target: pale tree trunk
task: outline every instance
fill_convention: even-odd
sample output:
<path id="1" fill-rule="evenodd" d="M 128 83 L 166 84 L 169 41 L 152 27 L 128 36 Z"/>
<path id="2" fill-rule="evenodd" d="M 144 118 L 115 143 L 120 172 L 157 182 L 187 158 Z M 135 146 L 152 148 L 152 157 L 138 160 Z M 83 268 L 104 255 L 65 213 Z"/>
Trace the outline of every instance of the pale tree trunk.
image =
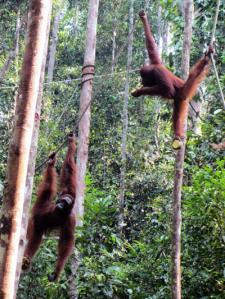
<path id="1" fill-rule="evenodd" d="M 45 69 L 47 56 L 49 36 L 50 27 L 51 13 L 51 6 L 49 12 L 48 22 L 48 26 L 46 31 L 45 46 L 40 79 L 39 90 L 36 107 L 34 123 L 32 138 L 31 143 L 27 173 L 26 184 L 26 190 L 23 207 L 23 211 L 22 220 L 20 240 L 19 245 L 19 249 L 17 263 L 16 277 L 15 286 L 15 290 L 17 290 L 20 277 L 21 269 L 22 258 L 23 256 L 26 243 L 26 236 L 29 214 L 29 207 L 32 196 L 33 182 L 35 170 L 35 166 L 37 150 L 40 122 L 40 118 L 42 102 L 43 89 L 43 85 L 45 74 Z"/>
<path id="2" fill-rule="evenodd" d="M 138 103 L 139 120 L 141 124 L 144 116 L 144 109 L 145 105 L 144 96 L 141 96 L 141 98 L 139 102 Z M 145 64 L 150 64 L 150 62 L 147 49 L 145 43 L 144 63 Z M 148 0 L 145 0 L 144 8 L 144 12 L 145 10 L 148 14 L 150 7 L 150 2 L 152 1 Z"/>
<path id="3" fill-rule="evenodd" d="M 202 105 L 202 101 L 196 102 L 193 98 L 189 105 L 189 109 L 188 116 L 190 117 L 191 121 L 191 125 L 187 124 L 188 128 L 192 130 L 195 134 L 201 135 L 200 117 Z M 184 60 L 182 64 L 186 64 L 187 61 L 188 65 L 188 71 L 189 73 L 190 57 L 190 56 L 185 59 L 187 59 L 186 63 Z M 185 6 L 184 4 L 181 8 L 183 16 L 185 17 L 186 13 L 185 12 Z M 198 96 L 199 94 L 201 101 L 202 99 L 202 95 L 199 88 L 198 90 Z M 184 69 L 184 65 L 182 65 L 182 69 Z M 184 57 L 184 53 L 183 51 L 183 55 Z M 185 77 L 184 77 L 185 79 L 187 78 Z M 184 47 L 183 50 L 184 52 Z"/>
<path id="4" fill-rule="evenodd" d="M 159 140 L 160 124 L 160 110 L 161 106 L 159 102 L 157 100 L 157 104 L 159 105 L 155 105 L 155 112 L 156 116 L 155 127 L 154 137 L 156 152 L 156 156 L 159 157 L 160 155 L 160 149 Z"/>
<path id="5" fill-rule="evenodd" d="M 163 25 L 162 40 L 162 51 L 163 53 L 167 53 L 168 43 L 169 27 L 169 22 L 166 20 L 165 20 Z"/>
<path id="6" fill-rule="evenodd" d="M 160 109 L 161 105 L 159 101 L 155 101 L 154 107 L 155 115 L 156 113 L 155 129 L 154 138 L 156 150 L 156 154 L 157 158 L 160 154 L 159 141 L 159 129 L 160 113 Z M 162 6 L 160 5 L 160 1 L 158 1 L 158 7 L 157 26 L 157 32 L 158 50 L 161 57 L 162 55 L 162 35 L 163 29 L 162 11 Z"/>
<path id="7" fill-rule="evenodd" d="M 191 101 L 189 107 L 189 115 L 191 119 L 191 123 L 190 128 L 195 134 L 200 135 L 202 134 L 201 127 L 201 114 L 203 102 L 203 97 L 201 92 L 199 88 L 198 92 L 200 99 L 201 100 L 197 102 L 194 100 Z"/>
<path id="8" fill-rule="evenodd" d="M 181 299 L 181 226 L 182 222 L 181 207 L 181 197 L 183 178 L 183 172 L 185 152 L 185 148 L 186 138 L 185 138 L 184 142 L 180 149 L 177 152 L 176 157 L 175 168 L 174 189 L 173 193 L 172 230 L 172 285 L 171 289 L 172 293 L 172 299 Z M 190 51 L 192 35 L 193 9 L 194 10 L 193 4 L 193 0 L 184 0 L 184 12 L 185 18 L 184 37 L 183 46 L 182 63 L 182 67 L 183 79 L 187 79 L 189 71 L 190 55 Z M 185 130 L 187 127 L 187 119 L 186 121 Z"/>
<path id="9" fill-rule="evenodd" d="M 49 58 L 47 74 L 49 83 L 52 82 L 53 78 L 54 68 L 55 64 L 56 50 L 58 39 L 58 35 L 60 20 L 61 20 L 63 16 L 63 13 L 60 9 L 56 14 L 54 20 L 52 32 L 52 36 L 51 43 L 49 51 Z M 61 7 L 62 9 L 62 4 Z"/>
<path id="10" fill-rule="evenodd" d="M 15 122 L 12 141 L 11 140 L 9 151 L 6 184 L 4 190 L 3 203 L 0 220 L 0 298 L 9 299 L 14 298 L 15 288 L 15 280 L 21 228 L 24 199 L 26 188 L 26 181 L 29 155 L 35 116 L 35 111 L 39 88 L 39 84 L 45 44 L 43 38 L 46 34 L 50 6 L 51 1 L 41 0 L 31 0 L 30 4 L 27 40 L 22 70 L 21 73 L 21 79 L 16 103 Z"/>
<path id="11" fill-rule="evenodd" d="M 78 28 L 79 13 L 79 5 L 77 2 L 75 9 L 74 23 L 74 27 L 73 31 L 74 35 L 76 35 Z"/>
<path id="12" fill-rule="evenodd" d="M 150 0 L 145 0 L 144 10 L 148 13 L 150 6 Z M 145 44 L 145 62 L 143 63 L 148 64 L 150 63 L 148 53 L 146 46 Z M 144 103 L 143 99 L 142 101 L 141 99 L 140 103 Z M 143 108 L 143 105 L 142 106 Z"/>
<path id="13" fill-rule="evenodd" d="M 115 69 L 115 67 L 121 54 L 122 54 L 124 50 L 128 44 L 128 41 L 126 41 L 118 50 L 116 54 L 116 34 L 117 16 L 115 15 L 112 26 L 113 33 L 112 40 L 112 55 L 111 72 L 113 73 Z M 117 1 L 114 1 L 113 9 L 114 13 L 115 11 L 119 11 L 119 9 L 121 5 L 121 0 Z M 129 37 L 128 38 L 129 40 Z"/>
<path id="14" fill-rule="evenodd" d="M 161 7 L 160 2 L 158 2 L 158 8 L 157 25 L 157 32 L 158 50 L 161 57 L 162 54 L 162 29 L 163 25 L 162 14 L 162 5 Z"/>
<path id="15" fill-rule="evenodd" d="M 113 20 L 113 29 L 112 44 L 112 61 L 111 70 L 112 74 L 114 72 L 115 64 L 115 59 L 116 43 L 116 20 Z"/>
<path id="16" fill-rule="evenodd" d="M 125 187 L 125 183 L 126 161 L 126 152 L 127 142 L 128 120 L 128 110 L 129 88 L 129 81 L 132 59 L 133 36 L 134 17 L 133 14 L 133 0 L 130 0 L 129 23 L 129 37 L 128 48 L 126 74 L 126 78 L 124 96 L 123 110 L 122 119 L 123 125 L 122 134 L 121 157 L 121 161 L 120 184 L 119 207 L 119 217 L 118 226 L 120 234 L 122 234 L 122 232 L 124 224 L 124 205 Z"/>
<path id="17" fill-rule="evenodd" d="M 74 211 L 76 218 L 76 226 L 83 226 L 84 205 L 85 185 L 85 176 L 87 167 L 88 155 L 89 140 L 90 128 L 90 107 L 92 96 L 92 82 L 94 70 L 95 61 L 96 45 L 97 23 L 98 14 L 99 0 L 89 0 L 89 7 L 87 25 L 87 31 L 86 44 L 83 67 L 82 86 L 80 98 L 80 108 L 79 115 L 83 115 L 80 121 L 79 126 L 78 138 L 77 157 L 77 174 L 76 183 L 77 187 L 76 192 L 76 199 L 74 207 Z M 71 277 L 70 288 L 69 292 L 70 298 L 76 299 L 78 295 L 75 283 L 75 277 Z M 76 271 L 80 262 L 75 259 L 75 263 L 71 268 Z"/>
<path id="18" fill-rule="evenodd" d="M 92 96 L 92 81 L 93 75 L 89 74 L 94 72 L 94 68 L 95 60 L 96 44 L 97 22 L 99 0 L 89 0 L 89 9 L 87 25 L 87 29 L 86 48 L 84 58 L 84 62 L 83 66 L 90 66 L 83 69 L 83 82 L 86 81 L 82 86 L 80 98 L 80 110 L 79 114 L 81 115 L 86 108 L 90 104 Z M 79 132 L 77 154 L 77 186 L 76 197 L 75 210 L 77 221 L 77 226 L 82 226 L 83 222 L 83 207 L 85 187 L 85 177 L 87 165 L 88 157 L 89 134 L 90 132 L 90 105 L 86 111 L 79 123 Z"/>
<path id="19" fill-rule="evenodd" d="M 20 29 L 21 25 L 20 18 L 20 5 L 19 7 L 18 5 L 17 16 L 16 26 L 15 37 L 14 47 L 13 50 L 9 53 L 8 57 L 5 62 L 1 70 L 0 71 L 0 82 L 2 81 L 9 70 L 10 67 L 14 60 L 18 54 L 19 50 L 19 45 Z M 19 1 L 18 4 L 19 5 Z"/>

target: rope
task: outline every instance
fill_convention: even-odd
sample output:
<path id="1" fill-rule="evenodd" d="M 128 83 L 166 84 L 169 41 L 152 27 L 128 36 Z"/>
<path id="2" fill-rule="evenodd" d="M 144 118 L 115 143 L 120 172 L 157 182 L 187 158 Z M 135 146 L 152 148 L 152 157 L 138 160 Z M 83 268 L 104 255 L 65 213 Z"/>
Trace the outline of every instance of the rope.
<path id="1" fill-rule="evenodd" d="M 212 63 L 216 78 L 217 84 L 218 84 L 221 98 L 221 101 L 224 108 L 225 110 L 225 103 L 223 91 L 220 82 L 219 77 L 216 66 L 214 58 L 211 52 L 210 56 Z M 212 33 L 210 45 L 213 45 L 215 37 L 216 28 L 218 19 L 220 4 L 220 0 L 217 0 L 217 4 L 215 16 L 214 21 Z"/>
<path id="2" fill-rule="evenodd" d="M 76 129 L 77 129 L 80 122 L 90 105 L 92 100 L 90 100 L 89 103 L 88 103 L 78 119 L 73 131 L 72 132 L 75 133 Z M 107 74 L 95 76 L 95 78 L 100 78 L 110 76 L 114 76 L 118 74 L 128 73 L 126 72 L 128 71 L 122 71 L 118 72 L 110 73 Z M 65 139 L 61 144 L 54 152 L 55 153 L 57 153 L 63 148 L 67 141 L 67 137 L 72 133 L 70 131 L 70 133 L 65 136 Z M 35 170 L 36 171 L 37 171 L 42 168 L 42 166 L 46 164 L 49 158 L 47 156 L 47 158 L 43 160 L 43 162 L 38 165 Z M 84 74 L 82 74 L 82 76 L 78 78 L 69 80 L 61 81 L 59 82 L 69 82 L 81 80 Z M 139 71 L 139 69 L 134 69 L 130 71 L 128 72 L 131 73 Z M 86 82 L 93 79 L 94 78 L 90 78 L 90 79 L 85 80 L 81 83 L 82 85 Z M 87 65 L 82 68 L 82 70 L 86 68 L 87 67 L 93 67 L 93 65 Z M 52 81 L 51 83 L 56 83 Z M 87 74 L 89 74 L 88 72 Z"/>
<path id="3" fill-rule="evenodd" d="M 92 99 L 91 99 L 88 104 L 87 104 L 85 108 L 78 119 L 72 132 L 68 133 L 65 137 L 63 142 L 61 144 L 54 152 L 55 154 L 57 153 L 63 148 L 67 141 L 67 139 L 71 133 L 75 134 L 76 130 L 78 127 L 80 122 L 90 105 L 92 101 Z M 45 159 L 41 164 L 36 167 L 35 172 L 42 168 L 42 166 L 46 164 L 49 159 L 49 155 L 48 158 Z"/>
<path id="4" fill-rule="evenodd" d="M 44 85 L 48 85 L 62 83 L 69 83 L 77 81 L 81 81 L 82 79 L 82 77 L 77 77 L 79 78 L 72 79 L 58 80 L 60 81 L 45 82 Z M 118 72 L 113 72 L 101 75 L 95 75 L 95 78 L 103 78 L 111 76 L 115 76 L 121 74 L 128 73 L 125 71 L 120 71 Z M 0 86 L 0 90 L 9 89 L 19 88 L 17 87 L 19 86 Z M 133 73 L 139 71 L 139 69 L 134 69 L 130 71 L 129 72 L 129 73 Z"/>
<path id="5" fill-rule="evenodd" d="M 86 82 L 94 80 L 93 79 L 95 74 L 95 66 L 90 64 L 83 66 L 82 69 L 82 81 L 79 85 L 81 89 L 82 87 Z M 86 67 L 87 68 L 92 68 L 94 69 L 91 73 L 91 71 L 85 72 Z M 93 76 L 84 80 L 83 79 L 84 75 L 85 77 L 87 75 L 89 75 Z"/>
<path id="6" fill-rule="evenodd" d="M 82 67 L 82 73 L 86 68 L 93 67 L 95 70 L 95 65 L 89 64 L 86 65 Z M 82 76 L 85 74 L 87 73 L 83 73 Z"/>
<path id="7" fill-rule="evenodd" d="M 72 94 L 70 98 L 68 99 L 67 103 L 64 108 L 61 114 L 57 118 L 53 119 L 54 123 L 53 129 L 55 129 L 57 125 L 60 121 L 63 116 L 67 110 L 69 106 L 69 105 L 72 101 L 74 98 L 75 93 L 77 92 L 76 87 Z M 46 139 L 48 140 L 51 135 L 52 135 L 52 131 L 48 132 L 50 131 L 46 130 L 46 135 L 47 133 Z M 39 151 L 41 152 L 44 146 L 42 146 Z"/>
<path id="8" fill-rule="evenodd" d="M 225 102 L 223 93 L 219 78 L 219 77 L 216 66 L 215 61 L 212 55 L 213 54 L 210 54 L 212 62 L 212 63 L 214 70 L 216 78 L 219 88 L 221 99 L 222 104 L 225 110 Z"/>
<path id="9" fill-rule="evenodd" d="M 92 98 L 88 103 L 78 119 L 73 131 L 72 132 L 75 133 L 76 129 L 77 129 L 79 124 L 85 113 L 89 107 L 92 101 Z M 65 139 L 61 144 L 54 152 L 55 153 L 57 153 L 63 148 L 67 141 L 67 137 L 72 133 L 70 131 L 70 133 L 65 136 Z M 37 171 L 42 168 L 42 166 L 46 164 L 49 158 L 47 156 L 47 158 L 43 160 L 43 162 L 38 165 L 35 170 L 36 171 Z M 124 73 L 128 73 L 125 71 L 121 71 L 121 72 L 106 74 L 105 77 L 109 75 L 113 75 L 113 76 L 117 74 Z M 135 69 L 128 72 L 130 73 L 134 72 L 139 71 L 139 69 Z M 99 75 L 94 78 L 98 77 L 102 77 L 105 75 Z M 85 82 L 83 82 L 83 84 L 88 81 L 85 80 Z M 73 81 L 75 80 L 77 81 L 78 79 L 74 79 Z M 79 79 L 80 80 L 83 77 L 79 78 Z M 91 79 L 93 79 L 92 77 Z"/>
<path id="10" fill-rule="evenodd" d="M 211 40 L 210 44 L 213 45 L 215 36 L 216 28 L 218 19 L 220 4 L 220 0 L 217 0 L 217 4 L 215 16 L 214 21 L 212 33 Z"/>
<path id="11" fill-rule="evenodd" d="M 189 105 L 192 109 L 196 115 L 196 118 L 198 118 L 203 121 L 202 117 L 201 117 L 199 112 L 195 110 L 195 109 L 191 102 L 189 102 Z"/>

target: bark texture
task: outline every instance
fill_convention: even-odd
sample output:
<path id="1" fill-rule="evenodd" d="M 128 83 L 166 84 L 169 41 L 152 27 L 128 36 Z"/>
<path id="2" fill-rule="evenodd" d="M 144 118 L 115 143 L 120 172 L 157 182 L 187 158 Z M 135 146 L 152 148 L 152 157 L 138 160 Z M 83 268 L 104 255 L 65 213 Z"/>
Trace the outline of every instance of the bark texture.
<path id="1" fill-rule="evenodd" d="M 90 66 L 83 69 L 83 81 L 80 98 L 80 110 L 79 114 L 81 115 L 86 108 L 90 104 L 92 96 L 92 81 L 93 75 L 89 74 L 94 72 L 94 67 L 95 61 L 96 43 L 97 21 L 98 12 L 99 0 L 89 0 L 89 8 L 87 25 L 87 29 L 86 48 L 84 58 L 84 66 Z M 77 154 L 77 190 L 75 208 L 77 226 L 82 226 L 84 193 L 85 191 L 85 177 L 87 165 L 88 157 L 89 136 L 90 130 L 90 105 L 86 111 L 79 123 L 79 132 Z"/>
<path id="2" fill-rule="evenodd" d="M 91 113 L 90 106 L 92 98 L 92 79 L 95 76 L 89 73 L 94 73 L 96 46 L 97 22 L 98 16 L 99 0 L 89 0 L 89 7 L 87 25 L 87 31 L 86 44 L 83 67 L 82 86 L 80 98 L 80 108 L 79 115 L 83 115 L 79 123 L 77 155 L 77 180 L 76 199 L 73 212 L 75 213 L 76 219 L 76 226 L 83 226 L 84 205 L 85 185 L 85 176 L 87 167 L 88 157 L 89 138 L 90 130 L 90 121 Z M 69 294 L 70 298 L 74 299 L 78 298 L 78 295 L 75 283 L 75 273 L 78 267 L 77 260 L 74 260 L 75 264 L 73 268 L 73 277 L 71 277 L 70 287 Z"/>
<path id="3" fill-rule="evenodd" d="M 185 152 L 185 146 L 186 140 L 184 140 L 182 147 L 178 150 L 176 155 L 175 170 L 174 189 L 173 193 L 172 222 L 172 286 L 171 290 L 172 294 L 172 299 L 181 299 L 181 227 L 182 223 L 181 206 L 181 197 L 183 178 L 183 172 Z M 189 73 L 190 51 L 192 35 L 193 6 L 193 0 L 185 0 L 184 3 L 185 25 L 184 30 L 183 53 L 182 60 L 182 67 L 183 79 L 187 78 Z M 185 125 L 187 128 L 187 119 Z"/>
<path id="4" fill-rule="evenodd" d="M 18 95 L 16 102 L 16 108 L 13 135 L 9 150 L 6 184 L 4 190 L 3 201 L 3 205 L 0 218 L 0 298 L 5 298 L 9 299 L 14 298 L 15 288 L 15 279 L 21 228 L 24 199 L 26 188 L 26 182 L 28 162 L 35 115 L 36 104 L 38 95 L 41 70 L 45 45 L 43 38 L 46 34 L 50 6 L 51 0 L 32 0 L 30 2 L 28 28 L 27 40 Z"/>
<path id="5" fill-rule="evenodd" d="M 45 75 L 45 71 L 47 56 L 49 36 L 51 15 L 51 7 L 50 7 L 46 34 L 44 55 L 43 56 L 43 60 L 41 70 L 40 82 L 39 87 L 39 91 L 36 106 L 34 124 L 29 157 L 27 173 L 26 184 L 26 192 L 24 200 L 23 209 L 21 232 L 19 245 L 19 249 L 17 263 L 16 277 L 15 286 L 15 290 L 17 290 L 20 277 L 22 259 L 24 252 L 26 241 L 26 235 L 29 216 L 29 206 L 32 198 L 33 182 L 35 171 L 37 149 L 38 145 L 38 141 L 40 122 L 40 118 L 42 102 L 43 88 L 43 84 Z"/>

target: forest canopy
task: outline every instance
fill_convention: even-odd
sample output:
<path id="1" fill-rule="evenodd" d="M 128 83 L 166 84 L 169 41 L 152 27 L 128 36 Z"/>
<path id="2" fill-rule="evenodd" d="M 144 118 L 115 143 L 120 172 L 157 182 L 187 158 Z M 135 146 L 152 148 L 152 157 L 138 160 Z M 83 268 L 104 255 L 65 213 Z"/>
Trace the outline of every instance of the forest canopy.
<path id="1" fill-rule="evenodd" d="M 67 149 L 64 145 L 67 135 L 73 130 L 80 144 L 81 118 L 86 125 L 90 120 L 90 134 L 84 151 L 89 152 L 85 176 L 84 214 L 76 220 L 82 224 L 74 230 L 75 244 L 72 255 L 57 283 L 49 283 L 47 275 L 53 271 L 57 255 L 58 238 L 53 234 L 46 234 L 40 249 L 33 260 L 30 271 L 21 273 L 18 289 L 17 298 L 23 298 L 136 299 L 171 299 L 171 256 L 174 173 L 177 152 L 172 149 L 173 134 L 172 129 L 172 104 L 156 96 L 132 97 L 131 93 L 140 83 L 139 69 L 147 60 L 143 27 L 138 14 L 141 9 L 145 9 L 151 23 L 152 30 L 163 62 L 170 71 L 180 78 L 184 76 L 182 64 L 184 55 L 185 21 L 185 4 L 190 1 L 194 6 L 191 41 L 188 68 L 194 65 L 206 52 L 211 41 L 216 11 L 216 1 L 205 0 L 183 1 L 157 0 L 100 1 L 98 12 L 95 61 L 88 66 L 86 82 L 81 84 L 85 51 L 87 47 L 87 26 L 89 1 L 54 0 L 50 17 L 49 35 L 45 67 L 42 66 L 43 85 L 41 112 L 34 114 L 40 123 L 37 150 L 28 160 L 28 165 L 36 166 L 35 175 L 28 171 L 31 180 L 25 194 L 28 203 L 27 212 L 36 200 L 37 187 L 42 177 L 43 164 L 51 152 L 57 151 L 57 173 L 62 166 Z M 181 255 L 182 297 L 190 299 L 225 299 L 225 146 L 224 126 L 225 116 L 220 87 L 224 93 L 225 45 L 225 3 L 221 1 L 216 25 L 214 46 L 215 50 L 214 59 L 220 83 L 217 82 L 213 66 L 189 106 L 181 204 L 182 219 L 181 240 Z M 15 106 L 21 80 L 27 33 L 29 1 L 18 0 L 14 1 L 0 1 L 0 128 L 1 135 L 0 158 L 0 207 L 4 207 L 8 157 L 10 156 L 10 143 L 13 138 L 16 112 Z M 86 83 L 93 87 L 91 100 L 85 109 L 91 112 L 88 119 L 81 117 L 81 94 Z M 36 143 L 31 139 L 31 152 Z M 30 213 L 26 213 L 26 223 Z M 0 234 L 4 233 L 0 226 Z"/>

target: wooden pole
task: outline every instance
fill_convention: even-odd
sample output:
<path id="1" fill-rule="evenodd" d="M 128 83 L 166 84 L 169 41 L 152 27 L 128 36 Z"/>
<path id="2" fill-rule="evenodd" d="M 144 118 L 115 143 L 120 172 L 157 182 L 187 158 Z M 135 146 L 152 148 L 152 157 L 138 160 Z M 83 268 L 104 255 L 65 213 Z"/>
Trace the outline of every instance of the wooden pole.
<path id="1" fill-rule="evenodd" d="M 12 140 L 10 144 L 8 162 L 8 167 L 6 185 L 4 189 L 3 204 L 0 221 L 0 299 L 10 299 L 14 298 L 15 288 L 15 280 L 22 218 L 23 210 L 24 198 L 26 190 L 26 182 L 28 162 L 35 116 L 35 111 L 39 88 L 39 84 L 45 44 L 45 40 L 43 39 L 46 35 L 51 0 L 30 0 L 30 6 L 28 24 L 28 30 L 26 47 L 21 75 L 19 90 L 16 102 L 15 123 Z"/>

